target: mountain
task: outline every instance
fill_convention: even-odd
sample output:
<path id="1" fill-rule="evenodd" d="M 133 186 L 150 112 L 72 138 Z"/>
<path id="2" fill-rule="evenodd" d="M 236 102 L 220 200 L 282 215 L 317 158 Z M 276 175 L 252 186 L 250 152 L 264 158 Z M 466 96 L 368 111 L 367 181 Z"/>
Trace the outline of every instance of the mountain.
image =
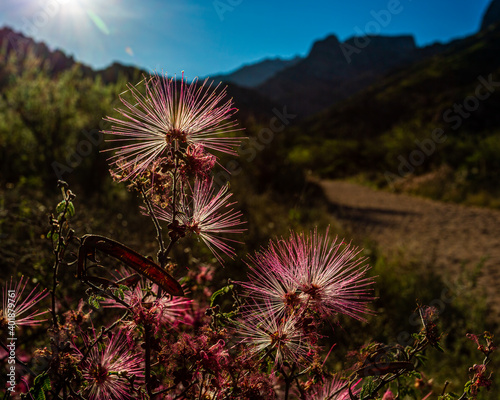
<path id="1" fill-rule="evenodd" d="M 279 58 L 265 59 L 257 63 L 245 65 L 242 67 L 230 73 L 212 77 L 210 78 L 216 81 L 221 81 L 229 83 L 234 83 L 243 87 L 252 88 L 261 84 L 273 76 L 278 72 L 294 65 L 301 60 L 301 57 L 297 56 L 292 59 L 283 59 Z"/>
<path id="2" fill-rule="evenodd" d="M 310 115 L 348 97 L 379 79 L 393 69 L 402 67 L 442 51 L 445 46 L 438 44 L 424 48 L 417 47 L 412 36 L 377 36 L 353 37 L 342 43 L 332 34 L 324 39 L 314 43 L 310 52 L 305 58 L 294 65 L 279 72 L 257 87 L 258 91 L 278 103 L 286 105 L 292 110 L 302 116 Z"/>
<path id="3" fill-rule="evenodd" d="M 413 176 L 426 176 L 424 192 L 443 199 L 462 201 L 464 197 L 478 199 L 486 193 L 500 192 L 497 182 L 500 176 L 500 113 L 500 23 L 471 36 L 451 43 L 440 53 L 394 72 L 349 98 L 304 120 L 289 132 L 293 146 L 288 157 L 292 162 L 323 176 L 340 178 L 362 175 L 371 181 L 386 185 Z"/>
<path id="4" fill-rule="evenodd" d="M 481 30 L 483 30 L 487 28 L 491 25 L 496 23 L 500 21 L 500 0 L 493 0 L 490 4 L 483 18 L 481 26 Z"/>
<path id="5" fill-rule="evenodd" d="M 66 55 L 62 50 L 50 50 L 46 44 L 42 42 L 36 42 L 31 38 L 27 37 L 20 33 L 16 32 L 7 26 L 0 29 L 0 57 L 4 57 L 15 56 L 20 63 L 27 57 L 31 55 L 44 60 L 44 67 L 50 74 L 54 75 L 75 67 L 78 68 L 84 77 L 100 77 L 104 83 L 109 83 L 116 82 L 121 78 L 131 81 L 138 79 L 142 75 L 143 71 L 136 67 L 123 65 L 118 63 L 114 63 L 108 67 L 97 71 L 86 65 L 79 62 L 75 61 L 73 57 Z"/>
<path id="6" fill-rule="evenodd" d="M 30 54 L 44 60 L 44 67 L 50 75 L 54 76 L 72 68 L 78 68 L 83 77 L 98 78 L 105 84 L 115 83 L 121 80 L 125 82 L 137 82 L 150 73 L 133 66 L 127 66 L 116 62 L 101 70 L 94 70 L 90 67 L 78 62 L 60 50 L 51 50 L 42 42 L 36 42 L 32 39 L 7 27 L 0 28 L 0 61 L 2 57 L 17 56 L 19 65 Z M 233 97 L 236 105 L 240 108 L 239 119 L 244 120 L 248 118 L 255 120 L 267 122 L 271 115 L 271 110 L 278 106 L 272 101 L 257 92 L 236 84 L 229 84 L 227 90 L 229 96 Z M 267 65 L 274 65 L 275 70 L 280 65 L 284 66 L 292 64 L 292 60 L 270 60 L 261 64 Z M 6 74 L 0 62 L 0 89 L 4 81 Z M 249 65 L 248 70 L 254 70 Z M 264 67 L 255 67 L 259 69 Z"/>

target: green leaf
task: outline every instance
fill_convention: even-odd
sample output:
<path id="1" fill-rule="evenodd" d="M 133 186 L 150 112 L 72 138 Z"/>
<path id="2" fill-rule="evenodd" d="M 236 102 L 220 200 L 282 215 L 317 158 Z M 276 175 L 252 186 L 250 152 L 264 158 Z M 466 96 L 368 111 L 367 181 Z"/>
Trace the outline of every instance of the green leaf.
<path id="1" fill-rule="evenodd" d="M 121 284 L 120 283 L 119 288 L 120 290 L 125 291 L 132 291 L 132 288 L 129 287 Z"/>
<path id="2" fill-rule="evenodd" d="M 123 289 L 119 288 L 114 290 L 113 294 L 121 300 L 124 300 L 124 293 Z"/>
<path id="3" fill-rule="evenodd" d="M 50 379 L 45 371 L 34 379 L 34 386 L 30 389 L 30 393 L 35 400 L 46 400 L 45 392 L 51 391 L 51 384 Z"/>
<path id="4" fill-rule="evenodd" d="M 433 347 L 439 350 L 439 351 L 444 353 L 445 351 L 442 347 L 439 342 L 434 344 L 433 343 Z"/>
<path id="5" fill-rule="evenodd" d="M 61 201 L 56 207 L 56 213 L 60 214 L 61 213 L 64 211 L 65 207 L 65 203 L 66 203 L 65 201 Z"/>
<path id="6" fill-rule="evenodd" d="M 234 286 L 234 285 L 230 284 L 232 285 L 228 285 L 220 289 L 213 293 L 210 299 L 210 307 L 213 307 L 215 300 L 218 296 L 226 294 L 233 290 Z"/>
<path id="7" fill-rule="evenodd" d="M 101 307 L 100 306 L 99 300 L 102 300 L 103 298 L 99 296 L 93 295 L 91 295 L 88 299 L 88 304 L 93 308 L 97 310 Z"/>
<path id="8" fill-rule="evenodd" d="M 72 201 L 68 202 L 68 206 L 67 208 L 69 216 L 69 217 L 73 217 L 75 214 L 75 208 L 72 202 L 70 202 Z"/>

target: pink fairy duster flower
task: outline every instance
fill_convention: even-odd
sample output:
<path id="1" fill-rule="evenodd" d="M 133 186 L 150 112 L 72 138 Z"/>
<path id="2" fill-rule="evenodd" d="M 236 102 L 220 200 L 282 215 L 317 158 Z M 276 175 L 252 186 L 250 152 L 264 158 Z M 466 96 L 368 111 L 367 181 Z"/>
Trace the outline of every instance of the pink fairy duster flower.
<path id="1" fill-rule="evenodd" d="M 238 227 L 246 222 L 241 221 L 242 213 L 231 208 L 234 203 L 228 203 L 232 193 L 228 193 L 229 187 L 227 184 L 220 189 L 216 195 L 212 180 L 206 180 L 204 181 L 196 180 L 194 185 L 192 211 L 188 229 L 198 235 L 221 263 L 223 262 L 221 256 L 217 253 L 216 248 L 231 258 L 235 254 L 234 249 L 226 243 L 227 241 L 239 243 L 239 242 L 219 236 L 219 234 L 224 234 L 243 233 L 246 229 Z"/>
<path id="2" fill-rule="evenodd" d="M 216 161 L 216 157 L 212 154 L 208 153 L 204 150 L 204 146 L 200 144 L 195 144 L 193 145 L 189 145 L 186 150 L 185 159 L 183 164 L 181 167 L 181 174 L 185 176 L 190 175 L 194 176 L 200 179 L 208 179 L 211 171 L 215 165 Z"/>
<path id="3" fill-rule="evenodd" d="M 368 301 L 372 299 L 369 295 L 374 279 L 365 277 L 368 267 L 363 264 L 365 260 L 356 258 L 360 251 L 343 243 L 332 242 L 327 238 L 328 230 L 324 238 L 315 231 L 309 236 L 292 233 L 288 240 L 282 239 L 275 244 L 270 242 L 269 248 L 263 250 L 250 259 L 253 265 L 249 274 L 249 282 L 239 282 L 248 292 L 248 296 L 262 302 L 269 302 L 277 317 L 297 310 L 310 308 L 324 316 L 340 313 L 359 319 L 363 319 L 360 314 L 370 312 L 367 307 Z"/>
<path id="4" fill-rule="evenodd" d="M 187 324 L 189 319 L 187 315 L 190 311 L 192 299 L 178 296 L 173 297 L 165 293 L 159 298 L 154 294 L 158 292 L 158 286 L 154 283 L 150 289 L 144 279 L 140 277 L 133 287 L 128 290 L 124 290 L 122 301 L 130 306 L 134 317 L 134 321 L 124 321 L 123 325 L 133 330 L 136 327 L 138 322 L 154 325 L 156 333 L 161 327 L 170 328 L 175 328 L 182 323 Z M 104 307 L 113 308 L 125 308 L 125 305 L 108 297 L 102 303 Z M 132 275 L 125 270 L 122 270 L 114 274 L 118 280 L 129 278 Z"/>
<path id="5" fill-rule="evenodd" d="M 315 231 L 308 238 L 303 235 L 292 236 L 291 240 L 296 248 L 296 253 L 305 258 L 302 263 L 297 263 L 294 273 L 299 284 L 299 288 L 306 302 L 323 315 L 331 315 L 337 313 L 345 314 L 359 320 L 365 320 L 360 314 L 371 313 L 366 304 L 373 298 L 369 296 L 371 290 L 370 286 L 374 283 L 373 279 L 365 276 L 369 267 L 365 264 L 366 258 L 356 258 L 361 250 L 341 242 L 331 241 L 328 237 L 328 229 L 324 238 Z"/>
<path id="6" fill-rule="evenodd" d="M 312 396 L 307 399 L 312 400 L 350 400 L 351 398 L 349 393 L 349 389 L 348 382 L 343 380 L 336 376 L 334 376 L 330 381 L 323 384 Z M 351 386 L 351 392 L 355 397 L 361 390 L 361 388 L 354 388 L 359 384 L 361 380 L 360 380 Z"/>
<path id="7" fill-rule="evenodd" d="M 394 395 L 393 393 L 389 388 L 384 394 L 382 398 L 382 400 L 394 400 Z"/>
<path id="8" fill-rule="evenodd" d="M 308 342 L 304 336 L 300 327 L 298 317 L 294 314 L 277 319 L 271 305 L 267 302 L 266 304 L 262 304 L 256 303 L 248 307 L 246 311 L 242 314 L 242 319 L 237 323 L 236 330 L 237 335 L 241 338 L 240 343 L 245 343 L 249 345 L 249 353 L 252 355 L 262 354 L 262 359 L 275 352 L 274 361 L 275 365 L 280 366 L 285 362 L 299 362 L 309 358 L 309 347 Z"/>
<path id="9" fill-rule="evenodd" d="M 273 312 L 278 317 L 294 312 L 301 303 L 298 290 L 298 283 L 292 273 L 296 261 L 294 252 L 291 250 L 288 242 L 282 240 L 277 243 L 270 242 L 268 249 L 263 249 L 253 257 L 249 257 L 250 262 L 246 264 L 251 268 L 248 282 L 239 282 L 239 284 L 247 290 L 250 297 L 262 303 L 268 302 Z"/>
<path id="10" fill-rule="evenodd" d="M 44 320 L 35 319 L 48 311 L 32 310 L 28 315 L 29 310 L 42 300 L 48 295 L 48 291 L 45 289 L 37 292 L 38 284 L 23 298 L 24 293 L 29 279 L 22 276 L 18 283 L 13 282 L 12 276 L 8 286 L 5 286 L 3 292 L 3 308 L 0 315 L 0 328 L 6 327 L 9 322 L 14 322 L 16 326 L 38 326 Z"/>
<path id="11" fill-rule="evenodd" d="M 88 385 L 85 390 L 89 400 L 114 400 L 131 399 L 135 397 L 132 388 L 132 379 L 135 384 L 140 384 L 144 378 L 141 355 L 130 347 L 129 343 L 121 332 L 113 335 L 109 338 L 107 336 L 103 338 L 105 342 L 96 344 L 91 347 L 87 356 L 82 358 L 82 362 L 81 369 L 83 378 L 87 381 Z M 93 340 L 96 340 L 96 332 L 94 331 Z"/>
<path id="12" fill-rule="evenodd" d="M 180 195 L 181 198 L 176 207 L 176 211 L 175 218 L 177 223 L 182 225 L 189 231 L 199 236 L 220 262 L 224 263 L 219 251 L 232 258 L 235 254 L 234 249 L 227 242 L 241 243 L 239 242 L 219 235 L 221 234 L 236 234 L 243 233 L 246 229 L 239 227 L 246 222 L 241 221 L 242 213 L 230 207 L 236 203 L 229 203 L 232 193 L 228 193 L 228 185 L 223 186 L 216 194 L 213 185 L 213 180 L 202 180 L 196 179 L 192 190 L 192 203 L 188 204 L 185 195 Z M 155 206 L 155 211 L 157 218 L 170 224 L 174 223 L 173 210 L 171 206 L 164 208 Z"/>
<path id="13" fill-rule="evenodd" d="M 129 84 L 128 89 L 133 98 L 133 103 L 119 97 L 125 108 L 116 110 L 122 115 L 123 119 L 109 117 L 104 119 L 114 124 L 110 130 L 103 132 L 118 137 L 109 141 L 121 143 L 115 149 L 115 155 L 110 158 L 115 165 L 121 158 L 121 170 L 133 169 L 122 180 L 135 178 L 147 169 L 155 159 L 171 149 L 177 150 L 179 146 L 202 145 L 204 148 L 234 155 L 242 138 L 222 136 L 238 130 L 235 121 L 230 120 L 237 110 L 233 107 L 232 99 L 223 103 L 226 93 L 225 88 L 219 91 L 219 85 L 212 89 L 212 84 L 207 85 L 207 79 L 200 85 L 196 77 L 189 85 L 182 74 L 180 82 L 165 75 L 152 75 L 140 82 L 145 88 L 145 95 L 136 86 Z"/>

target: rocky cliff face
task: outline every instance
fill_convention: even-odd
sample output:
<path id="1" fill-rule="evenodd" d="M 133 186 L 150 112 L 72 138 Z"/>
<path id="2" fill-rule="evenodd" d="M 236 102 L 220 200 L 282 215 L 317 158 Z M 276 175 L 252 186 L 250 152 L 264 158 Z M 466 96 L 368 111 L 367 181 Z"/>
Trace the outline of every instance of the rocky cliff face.
<path id="1" fill-rule="evenodd" d="M 483 20 L 481 26 L 481 30 L 483 30 L 487 28 L 491 25 L 500 22 L 500 0 L 493 0 L 490 4 L 483 18 Z"/>
<path id="2" fill-rule="evenodd" d="M 305 116 L 318 111 L 350 96 L 373 82 L 391 70 L 417 61 L 430 53 L 433 54 L 441 50 L 441 46 L 435 46 L 430 50 L 419 49 L 416 45 L 412 36 L 377 36 L 353 37 L 344 42 L 340 42 L 337 37 L 332 35 L 315 43 L 307 57 L 296 64 L 279 72 L 257 88 L 259 92 L 275 101 L 301 113 Z"/>

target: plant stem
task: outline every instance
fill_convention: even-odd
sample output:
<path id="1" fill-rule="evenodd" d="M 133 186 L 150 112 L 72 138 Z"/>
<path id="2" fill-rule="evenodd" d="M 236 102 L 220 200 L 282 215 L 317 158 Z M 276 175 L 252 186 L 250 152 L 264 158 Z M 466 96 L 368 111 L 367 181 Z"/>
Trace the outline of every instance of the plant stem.
<path id="1" fill-rule="evenodd" d="M 61 187 L 63 198 L 64 203 L 64 208 L 61 214 L 60 221 L 58 215 L 58 227 L 57 231 L 58 239 L 56 247 L 54 248 L 55 262 L 53 268 L 53 283 L 51 293 L 52 310 L 51 311 L 52 315 L 53 323 L 56 328 L 58 327 L 58 323 L 56 309 L 56 290 L 59 283 L 57 278 L 58 274 L 59 266 L 62 262 L 63 254 L 67 244 L 64 240 L 63 235 L 63 226 L 66 221 L 66 213 L 67 213 L 70 201 L 69 193 L 66 192 L 64 187 Z M 54 233 L 53 230 L 52 231 L 52 238 Z"/>
<path id="2" fill-rule="evenodd" d="M 165 247 L 162 235 L 162 229 L 155 215 L 151 202 L 147 196 L 143 188 L 141 186 L 141 192 L 144 202 L 146 205 L 149 214 L 152 219 L 156 232 L 158 244 L 160 249 L 158 253 L 158 261 L 163 269 L 165 265 L 164 259 L 166 255 Z"/>
<path id="3" fill-rule="evenodd" d="M 153 394 L 151 388 L 151 331 L 151 327 L 147 324 L 145 324 L 145 362 L 145 380 L 146 390 L 149 397 L 152 398 Z"/>

